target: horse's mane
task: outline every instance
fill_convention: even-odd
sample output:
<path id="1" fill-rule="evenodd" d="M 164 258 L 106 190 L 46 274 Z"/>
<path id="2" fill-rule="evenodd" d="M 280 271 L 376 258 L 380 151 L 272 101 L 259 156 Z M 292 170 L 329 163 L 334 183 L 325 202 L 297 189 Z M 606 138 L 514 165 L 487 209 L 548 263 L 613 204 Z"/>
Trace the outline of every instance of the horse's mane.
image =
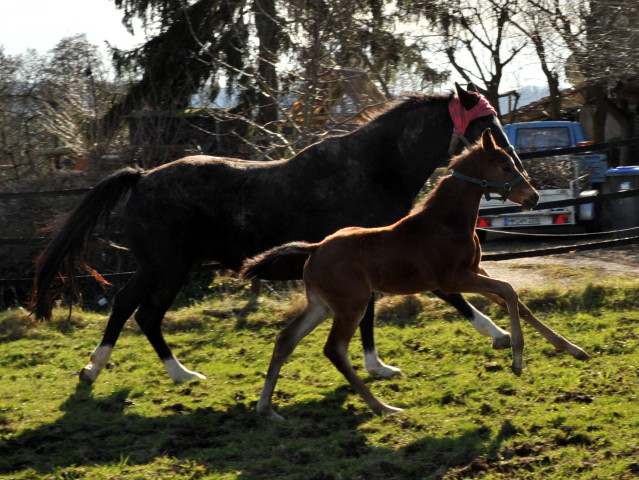
<path id="1" fill-rule="evenodd" d="M 396 119 L 402 117 L 411 112 L 429 105 L 436 103 L 449 102 L 455 94 L 452 91 L 446 94 L 432 94 L 428 95 L 416 93 L 406 93 L 401 95 L 395 99 L 379 107 L 372 109 L 368 114 L 370 121 L 362 126 L 363 127 L 374 123 L 383 122 L 392 122 Z"/>

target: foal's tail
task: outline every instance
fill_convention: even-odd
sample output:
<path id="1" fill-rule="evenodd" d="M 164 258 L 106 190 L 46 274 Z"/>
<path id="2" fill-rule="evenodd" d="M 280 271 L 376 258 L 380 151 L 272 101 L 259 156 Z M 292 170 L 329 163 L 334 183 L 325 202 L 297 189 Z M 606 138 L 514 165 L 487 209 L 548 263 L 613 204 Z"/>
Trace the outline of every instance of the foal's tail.
<path id="1" fill-rule="evenodd" d="M 271 278 L 270 273 L 274 270 L 278 270 L 278 264 L 287 263 L 301 255 L 309 256 L 316 250 L 319 245 L 318 243 L 297 242 L 291 242 L 271 249 L 246 260 L 244 262 L 239 274 L 243 280 L 249 280 L 256 277 L 263 278 Z"/>
<path id="2" fill-rule="evenodd" d="M 78 268 L 83 269 L 92 275 L 102 285 L 110 284 L 102 276 L 87 263 L 87 246 L 93 230 L 102 219 L 106 219 L 122 197 L 136 185 L 142 174 L 141 169 L 125 168 L 112 174 L 93 187 L 71 214 L 50 243 L 35 260 L 35 276 L 30 307 L 37 319 L 51 319 L 52 302 L 68 280 L 75 294 L 79 295 L 74 269 Z M 51 288 L 51 283 L 57 274 L 61 276 L 63 285 L 56 288 Z"/>

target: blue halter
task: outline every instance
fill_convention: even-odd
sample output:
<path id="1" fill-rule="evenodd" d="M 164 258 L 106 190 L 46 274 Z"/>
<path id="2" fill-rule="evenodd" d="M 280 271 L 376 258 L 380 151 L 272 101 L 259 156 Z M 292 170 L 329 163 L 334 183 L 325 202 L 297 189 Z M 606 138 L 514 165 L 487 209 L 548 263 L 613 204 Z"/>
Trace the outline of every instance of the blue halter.
<path id="1" fill-rule="evenodd" d="M 521 173 L 508 183 L 502 183 L 479 179 L 461 174 L 453 170 L 451 175 L 456 178 L 481 186 L 486 200 L 490 200 L 494 198 L 490 196 L 489 187 L 498 188 L 503 189 L 503 194 L 498 198 L 504 201 L 508 198 L 511 188 L 524 179 L 524 175 Z"/>

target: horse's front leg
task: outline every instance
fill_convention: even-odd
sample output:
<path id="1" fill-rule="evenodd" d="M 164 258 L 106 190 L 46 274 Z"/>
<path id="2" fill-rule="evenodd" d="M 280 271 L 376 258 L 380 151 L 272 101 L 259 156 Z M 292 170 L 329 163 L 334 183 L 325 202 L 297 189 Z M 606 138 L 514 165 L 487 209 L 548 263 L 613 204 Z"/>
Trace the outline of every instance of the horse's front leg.
<path id="1" fill-rule="evenodd" d="M 391 378 L 401 374 L 400 369 L 384 364 L 379 357 L 376 348 L 374 337 L 374 321 L 375 295 L 372 294 L 365 313 L 360 323 L 360 331 L 364 353 L 364 360 L 365 368 L 371 376 L 385 378 Z"/>
<path id="2" fill-rule="evenodd" d="M 461 294 L 457 293 L 451 294 L 447 294 L 438 290 L 434 290 L 433 293 L 451 305 L 468 320 L 475 329 L 482 335 L 492 339 L 492 347 L 495 349 L 505 349 L 511 347 L 510 334 L 505 330 L 496 325 L 490 318 L 483 314 L 463 298 Z"/>

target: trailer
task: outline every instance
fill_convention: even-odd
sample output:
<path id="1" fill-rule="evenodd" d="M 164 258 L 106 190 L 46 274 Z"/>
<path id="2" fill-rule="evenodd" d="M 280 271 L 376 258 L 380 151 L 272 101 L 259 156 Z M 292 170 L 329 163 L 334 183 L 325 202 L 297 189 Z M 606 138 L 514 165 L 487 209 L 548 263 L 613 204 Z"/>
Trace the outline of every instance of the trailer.
<path id="1" fill-rule="evenodd" d="M 540 203 L 584 197 L 596 197 L 601 192 L 605 179 L 605 174 L 608 167 L 606 154 L 583 154 L 550 156 L 522 161 L 531 178 L 531 182 L 540 194 Z M 582 225 L 586 231 L 598 230 L 599 213 L 595 202 L 581 205 L 503 214 L 481 215 L 481 209 L 502 206 L 514 206 L 513 202 L 494 199 L 488 201 L 484 199 L 481 204 L 477 227 L 484 230 L 479 232 L 485 237 L 485 231 L 508 229 L 529 229 L 537 227 L 556 227 L 570 225 Z M 539 121 L 505 125 L 504 129 L 511 143 L 520 154 L 550 149 L 583 146 L 594 143 L 586 140 L 582 126 L 578 122 L 558 121 Z"/>

